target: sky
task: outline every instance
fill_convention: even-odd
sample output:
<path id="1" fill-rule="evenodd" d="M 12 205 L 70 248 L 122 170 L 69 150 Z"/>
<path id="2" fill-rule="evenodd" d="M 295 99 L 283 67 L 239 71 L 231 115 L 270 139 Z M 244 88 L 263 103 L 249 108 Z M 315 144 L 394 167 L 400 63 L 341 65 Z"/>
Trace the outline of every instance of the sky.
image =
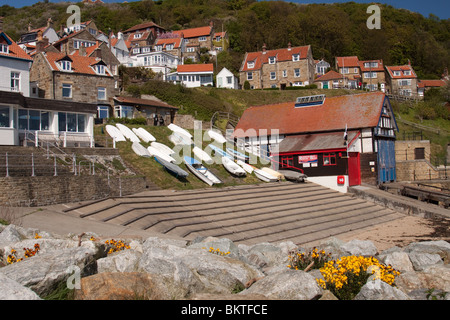
<path id="1" fill-rule="evenodd" d="M 368 3 L 377 2 L 391 5 L 396 8 L 402 8 L 419 13 L 426 17 L 431 13 L 437 16 L 441 19 L 450 19 L 450 0 L 429 0 L 425 1 L 421 0 L 353 0 L 354 2 L 361 3 Z M 38 2 L 37 0 L 0 0 L 0 6 L 5 5 L 5 4 L 19 8 L 26 6 L 32 5 Z M 350 0 L 289 0 L 290 2 L 305 3 L 327 3 L 346 2 Z M 107 3 L 122 2 L 125 0 L 102 0 Z M 50 0 L 50 2 L 60 2 L 63 0 Z M 72 2 L 80 2 L 77 0 L 72 0 Z M 130 2 L 140 0 L 127 0 Z"/>

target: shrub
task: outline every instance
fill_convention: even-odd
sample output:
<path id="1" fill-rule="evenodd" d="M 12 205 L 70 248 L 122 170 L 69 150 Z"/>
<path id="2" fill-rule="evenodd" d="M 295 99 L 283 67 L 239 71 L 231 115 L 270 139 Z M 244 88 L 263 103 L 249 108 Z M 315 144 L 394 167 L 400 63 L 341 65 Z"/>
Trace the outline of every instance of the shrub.
<path id="1" fill-rule="evenodd" d="M 316 269 L 322 268 L 326 262 L 328 262 L 331 258 L 331 253 L 326 254 L 324 250 L 318 251 L 318 248 L 312 248 L 314 249 L 307 254 L 296 251 L 292 252 L 289 256 L 289 263 L 288 268 L 299 270 L 305 270 L 309 266 L 310 269 L 312 267 Z"/>

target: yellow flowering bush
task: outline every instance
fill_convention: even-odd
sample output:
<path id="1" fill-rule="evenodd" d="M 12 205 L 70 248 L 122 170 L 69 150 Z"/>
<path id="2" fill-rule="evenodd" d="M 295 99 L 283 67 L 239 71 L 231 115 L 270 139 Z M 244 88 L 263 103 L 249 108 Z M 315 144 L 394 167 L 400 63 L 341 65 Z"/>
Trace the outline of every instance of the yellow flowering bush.
<path id="1" fill-rule="evenodd" d="M 351 256 L 345 256 L 337 260 L 326 262 L 320 271 L 324 279 L 317 279 L 319 285 L 324 289 L 328 289 L 338 298 L 342 300 L 349 300 L 353 299 L 370 277 L 373 275 L 374 279 L 379 279 L 390 285 L 394 285 L 395 277 L 400 274 L 399 272 L 390 266 L 386 266 L 382 264 L 374 257 Z"/>
<path id="2" fill-rule="evenodd" d="M 305 270 L 309 266 L 310 266 L 316 269 L 323 267 L 325 263 L 331 259 L 331 253 L 326 254 L 324 250 L 319 250 L 314 247 L 313 250 L 306 254 L 301 252 L 295 251 L 290 253 L 288 257 L 289 259 L 289 263 L 288 268 L 298 270 Z"/>
<path id="3" fill-rule="evenodd" d="M 107 246 L 107 250 L 108 254 L 109 254 L 127 249 L 130 249 L 130 246 L 126 243 L 121 240 L 116 240 L 112 239 L 110 240 L 106 240 L 105 243 Z"/>
<path id="4" fill-rule="evenodd" d="M 213 254 L 219 255 L 221 256 L 225 256 L 230 254 L 229 250 L 228 252 L 223 252 L 218 248 L 216 249 L 212 247 L 210 247 L 208 251 L 209 252 Z M 206 249 L 205 247 L 204 249 Z"/>
<path id="5" fill-rule="evenodd" d="M 18 258 L 17 256 L 17 252 L 15 249 L 11 249 L 11 251 L 9 255 L 7 257 L 7 264 L 11 264 L 22 261 L 23 259 L 31 257 L 37 254 L 40 250 L 40 246 L 37 242 L 34 246 L 34 249 L 27 248 L 23 248 L 24 251 L 23 258 Z"/>

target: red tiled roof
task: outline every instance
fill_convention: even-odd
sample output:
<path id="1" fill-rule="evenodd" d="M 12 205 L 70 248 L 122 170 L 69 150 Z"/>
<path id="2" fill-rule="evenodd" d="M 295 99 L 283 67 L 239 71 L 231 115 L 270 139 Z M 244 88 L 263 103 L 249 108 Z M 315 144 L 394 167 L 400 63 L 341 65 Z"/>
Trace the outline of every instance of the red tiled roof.
<path id="1" fill-rule="evenodd" d="M 4 53 L 0 53 L 1 56 L 5 56 L 22 59 L 29 60 L 33 60 L 24 50 L 5 33 L 4 32 L 0 32 L 0 41 L 7 39 L 7 40 L 12 43 L 8 46 L 9 53 L 8 51 L 8 54 Z"/>
<path id="2" fill-rule="evenodd" d="M 124 31 L 124 33 L 127 33 L 139 30 L 155 27 L 156 28 L 165 29 L 158 25 L 153 22 L 144 22 L 146 23 L 139 24 L 132 27 Z"/>
<path id="3" fill-rule="evenodd" d="M 430 87 L 439 87 L 447 85 L 445 84 L 447 83 L 443 80 L 419 80 L 418 85 L 419 88 Z"/>
<path id="4" fill-rule="evenodd" d="M 71 59 L 72 61 L 72 72 L 75 73 L 89 74 L 94 75 L 98 74 L 90 67 L 100 62 L 101 60 L 100 58 L 94 57 L 74 55 L 67 55 Z M 60 60 L 66 56 L 65 53 L 48 52 L 44 54 L 44 55 L 51 67 L 55 72 L 61 70 L 57 67 L 56 63 Z M 113 76 L 106 70 L 106 76 Z"/>
<path id="5" fill-rule="evenodd" d="M 402 66 L 386 66 L 386 68 L 388 72 L 390 77 L 394 79 L 404 79 L 417 78 L 417 77 L 413 69 L 410 65 L 404 65 Z M 401 71 L 400 76 L 394 76 L 394 71 Z M 404 71 L 411 71 L 411 75 L 407 76 L 408 75 L 404 75 Z"/>
<path id="6" fill-rule="evenodd" d="M 367 60 L 365 61 L 359 61 L 361 72 L 384 72 L 384 68 L 383 61 L 381 60 Z M 376 62 L 378 63 L 378 67 L 367 67 L 367 69 L 364 65 L 364 63 L 368 63 L 369 62 Z"/>
<path id="7" fill-rule="evenodd" d="M 185 38 L 193 38 L 203 36 L 207 36 L 211 34 L 211 30 L 212 30 L 211 26 L 206 26 L 204 27 L 192 28 L 188 29 L 180 30 L 173 31 L 173 33 L 181 36 L 182 33 L 184 37 Z"/>
<path id="8" fill-rule="evenodd" d="M 263 51 L 255 52 L 250 52 L 246 54 L 243 64 L 240 71 L 259 70 L 262 66 L 262 64 L 268 63 L 269 57 L 276 57 L 276 62 L 284 61 L 288 61 L 292 60 L 292 56 L 299 53 L 300 59 L 306 59 L 310 48 L 310 46 L 301 46 L 299 47 L 292 47 L 289 51 L 289 48 L 270 50 L 266 50 L 265 53 Z M 254 68 L 248 68 L 248 62 L 254 62 Z"/>
<path id="9" fill-rule="evenodd" d="M 336 57 L 337 65 L 337 67 L 360 67 L 359 60 L 357 56 L 347 56 L 345 57 Z"/>
<path id="10" fill-rule="evenodd" d="M 197 72 L 213 72 L 214 68 L 213 64 L 188 64 L 186 65 L 178 65 L 177 67 L 177 71 L 178 73 Z"/>
<path id="11" fill-rule="evenodd" d="M 278 129 L 280 134 L 295 134 L 344 130 L 346 126 L 350 129 L 368 128 L 377 126 L 385 98 L 385 94 L 381 92 L 368 93 L 331 97 L 327 97 L 322 105 L 295 108 L 295 102 L 290 102 L 268 105 L 251 107 L 245 110 L 233 133 L 237 137 L 254 136 L 258 135 L 259 130 L 267 130 L 267 135 L 272 130 Z"/>
<path id="12" fill-rule="evenodd" d="M 182 39 L 183 38 L 167 38 L 163 39 L 157 39 L 155 43 L 155 45 L 163 45 L 163 47 L 164 47 L 169 44 L 174 44 L 174 48 L 178 48 L 181 47 Z"/>
<path id="13" fill-rule="evenodd" d="M 338 79 L 342 79 L 345 77 L 342 74 L 332 70 L 330 70 L 330 71 L 319 77 L 314 81 L 324 81 Z"/>

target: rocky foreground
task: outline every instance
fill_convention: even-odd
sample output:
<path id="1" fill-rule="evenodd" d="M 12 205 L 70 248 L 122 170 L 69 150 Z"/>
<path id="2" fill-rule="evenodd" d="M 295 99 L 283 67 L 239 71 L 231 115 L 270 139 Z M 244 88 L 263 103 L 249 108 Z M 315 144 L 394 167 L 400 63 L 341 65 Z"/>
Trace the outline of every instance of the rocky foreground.
<path id="1" fill-rule="evenodd" d="M 144 240 L 124 239 L 120 242 L 106 243 L 93 234 L 59 236 L 35 229 L 25 229 L 14 225 L 0 226 L 0 299 L 33 300 L 45 298 L 59 288 L 75 289 L 74 299 L 181 299 L 262 300 L 267 299 L 288 300 L 337 299 L 334 295 L 320 287 L 316 280 L 322 277 L 320 271 L 312 267 L 308 272 L 287 268 L 289 253 L 295 250 L 307 252 L 312 248 L 300 248 L 290 241 L 277 244 L 263 243 L 250 246 L 235 243 L 225 238 L 199 238 L 191 242 L 180 240 L 152 237 Z M 366 300 L 401 300 L 450 299 L 450 243 L 442 240 L 411 243 L 403 248 L 393 247 L 380 253 L 371 241 L 353 240 L 345 243 L 335 238 L 331 238 L 317 247 L 331 254 L 334 259 L 349 255 L 373 256 L 386 265 L 390 265 L 401 273 L 395 280 L 395 286 L 391 286 L 380 280 L 369 280 L 354 299 Z"/>

